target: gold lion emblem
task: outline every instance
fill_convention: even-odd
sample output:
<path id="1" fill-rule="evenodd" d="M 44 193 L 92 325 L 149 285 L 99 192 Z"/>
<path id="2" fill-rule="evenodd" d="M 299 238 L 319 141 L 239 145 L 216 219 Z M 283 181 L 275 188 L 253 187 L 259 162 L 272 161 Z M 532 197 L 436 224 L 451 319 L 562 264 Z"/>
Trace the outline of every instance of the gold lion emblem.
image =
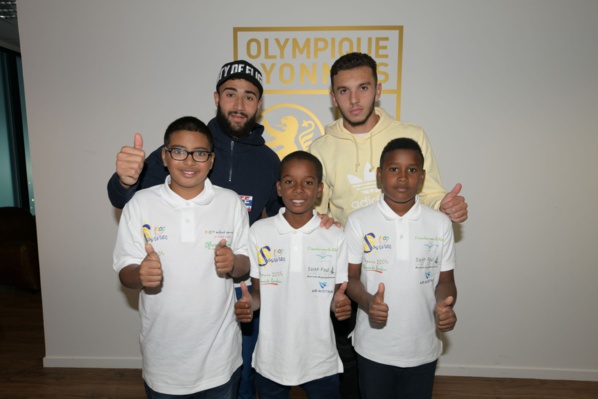
<path id="1" fill-rule="evenodd" d="M 301 106 L 294 104 L 278 104 L 262 112 L 260 124 L 261 122 L 264 126 L 268 137 L 264 137 L 268 146 L 274 150 L 281 159 L 290 153 L 297 150 L 302 150 L 307 151 L 312 142 L 324 133 L 323 127 L 318 119 L 312 112 Z"/>

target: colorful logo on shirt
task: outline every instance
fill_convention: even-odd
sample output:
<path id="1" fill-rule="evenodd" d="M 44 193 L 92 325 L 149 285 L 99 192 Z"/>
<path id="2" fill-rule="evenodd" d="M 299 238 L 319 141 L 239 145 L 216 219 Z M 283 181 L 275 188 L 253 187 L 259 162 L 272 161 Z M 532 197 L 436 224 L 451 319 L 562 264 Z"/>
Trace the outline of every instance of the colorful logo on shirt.
<path id="1" fill-rule="evenodd" d="M 262 267 L 266 266 L 271 258 L 270 247 L 268 246 L 263 246 L 265 247 L 261 247 L 258 251 L 258 264 L 261 268 Z"/>
<path id="2" fill-rule="evenodd" d="M 310 259 L 310 264 L 313 262 L 319 264 L 328 264 L 334 261 L 334 256 L 338 251 L 338 247 L 313 246 L 308 246 L 304 249 L 306 250 L 308 259 Z"/>
<path id="3" fill-rule="evenodd" d="M 373 251 L 375 246 L 375 237 L 374 233 L 367 233 L 364 237 L 364 253 L 369 253 Z"/>
<path id="4" fill-rule="evenodd" d="M 221 240 L 226 240 L 226 246 L 230 248 L 233 238 L 233 230 L 212 229 L 214 230 L 204 230 L 204 236 L 201 238 L 205 241 L 204 243 L 204 247 L 209 250 L 214 250 Z"/>
<path id="5" fill-rule="evenodd" d="M 420 285 L 432 283 L 435 280 L 432 278 L 432 273 L 429 271 L 425 271 L 424 274 L 425 279 L 420 281 L 419 283 Z"/>
<path id="6" fill-rule="evenodd" d="M 390 237 L 385 235 L 381 235 L 377 237 L 375 233 L 371 232 L 364 235 L 364 244 L 363 249 L 366 254 L 376 251 L 386 249 L 392 249 L 392 245 L 390 242 Z"/>
<path id="7" fill-rule="evenodd" d="M 428 242 L 423 244 L 425 249 L 428 251 L 430 251 L 435 248 L 439 246 L 439 244 L 432 242 Z"/>
<path id="8" fill-rule="evenodd" d="M 168 236 L 166 233 L 166 227 L 162 226 L 156 227 L 152 229 L 151 225 L 149 223 L 145 222 L 142 227 L 142 230 L 146 243 L 150 243 L 155 242 L 161 240 L 167 240 Z"/>
<path id="9" fill-rule="evenodd" d="M 284 262 L 287 260 L 284 256 L 284 249 L 273 249 L 266 245 L 261 247 L 257 251 L 257 259 L 259 267 L 264 267 L 270 264 L 273 264 L 279 262 Z"/>
<path id="10" fill-rule="evenodd" d="M 440 265 L 440 261 L 438 256 L 432 256 L 434 255 L 430 256 L 419 256 L 415 257 L 414 262 L 415 268 L 418 269 L 437 269 Z"/>
<path id="11" fill-rule="evenodd" d="M 312 289 L 311 292 L 315 294 L 328 295 L 332 295 L 334 292 L 334 282 L 324 281 L 318 281 L 316 288 Z"/>
<path id="12" fill-rule="evenodd" d="M 415 236 L 414 239 L 416 241 L 422 241 L 424 242 L 420 244 L 424 246 L 424 250 L 428 252 L 436 249 L 440 247 L 440 243 L 444 242 L 444 237 L 435 237 L 425 236 L 423 237 L 419 236 Z"/>
<path id="13" fill-rule="evenodd" d="M 142 228 L 146 243 L 150 242 L 151 236 L 151 226 L 148 224 L 144 224 Z"/>
<path id="14" fill-rule="evenodd" d="M 240 195 L 240 198 L 244 204 L 248 212 L 251 212 L 253 201 L 253 196 L 247 195 Z"/>

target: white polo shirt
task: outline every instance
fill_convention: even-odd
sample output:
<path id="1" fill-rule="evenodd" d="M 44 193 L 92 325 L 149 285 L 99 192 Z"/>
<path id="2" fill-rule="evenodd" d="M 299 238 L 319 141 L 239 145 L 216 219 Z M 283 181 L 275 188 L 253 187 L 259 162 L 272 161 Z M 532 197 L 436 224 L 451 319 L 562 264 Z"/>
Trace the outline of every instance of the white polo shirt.
<path id="1" fill-rule="evenodd" d="M 385 284 L 384 302 L 390 307 L 386 325 L 380 328 L 373 328 L 370 324 L 368 315 L 361 307 L 358 311 L 354 338 L 355 349 L 361 356 L 378 363 L 401 367 L 415 367 L 435 360 L 442 354 L 442 342 L 437 338 L 434 311 L 436 302 L 435 290 L 440 272 L 455 269 L 454 243 L 452 223 L 446 215 L 420 204 L 418 199 L 413 207 L 401 218 L 381 198 L 380 202 L 355 211 L 350 215 L 345 229 L 347 240 L 349 263 L 362 264 L 361 280 L 368 292 L 375 295 L 381 282 Z"/>
<path id="2" fill-rule="evenodd" d="M 169 189 L 170 175 L 165 184 L 138 191 L 123 209 L 114 254 L 114 269 L 118 272 L 127 265 L 140 263 L 146 257 L 145 244 L 150 241 L 159 256 L 163 272 L 163 285 L 157 289 L 143 289 L 140 293 L 139 311 L 142 323 L 140 337 L 143 360 L 143 378 L 153 390 L 163 393 L 180 395 L 201 391 L 224 384 L 241 364 L 241 334 L 234 312 L 235 295 L 232 278 L 217 277 L 214 261 L 214 247 L 224 238 L 235 254 L 247 255 L 247 242 L 249 226 L 247 211 L 237 194 L 230 190 L 214 186 L 206 179 L 204 190 L 195 199 L 185 200 Z"/>
<path id="3" fill-rule="evenodd" d="M 251 226 L 249 237 L 251 276 L 260 280 L 261 303 L 260 314 L 260 328 L 257 345 L 253 355 L 253 366 L 259 374 L 282 385 L 293 386 L 342 372 L 342 363 L 337 351 L 330 313 L 330 307 L 334 293 L 335 285 L 347 281 L 347 263 L 345 239 L 342 229 L 334 226 L 329 229 L 320 228 L 320 219 L 315 211 L 311 220 L 299 229 L 292 228 L 283 216 L 286 208 L 282 208 L 278 215 L 258 221 Z"/>

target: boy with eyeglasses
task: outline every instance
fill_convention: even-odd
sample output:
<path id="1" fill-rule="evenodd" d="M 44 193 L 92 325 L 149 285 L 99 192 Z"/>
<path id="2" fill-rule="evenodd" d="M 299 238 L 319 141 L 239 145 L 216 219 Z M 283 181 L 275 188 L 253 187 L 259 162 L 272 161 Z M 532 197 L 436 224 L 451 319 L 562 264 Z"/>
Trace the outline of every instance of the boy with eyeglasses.
<path id="1" fill-rule="evenodd" d="M 212 185 L 207 176 L 214 163 L 213 143 L 210 131 L 204 123 L 193 117 L 183 117 L 171 123 L 166 130 L 161 158 L 169 173 L 164 184 L 138 191 L 123 209 L 114 252 L 114 269 L 118 272 L 121 283 L 126 287 L 141 290 L 139 307 L 142 323 L 140 338 L 143 360 L 143 377 L 148 398 L 205 397 L 236 399 L 241 370 L 241 332 L 234 313 L 235 295 L 233 277 L 245 276 L 249 270 L 247 243 L 249 224 L 247 211 L 239 196 L 231 190 Z"/>
<path id="2" fill-rule="evenodd" d="M 218 186 L 230 189 L 236 192 L 244 202 L 251 224 L 265 215 L 275 216 L 282 205 L 276 193 L 277 174 L 280 162 L 276 153 L 266 145 L 263 137 L 264 127 L 256 122 L 263 100 L 263 74 L 258 68 L 243 59 L 225 63 L 220 69 L 217 76 L 216 89 L 213 95 L 217 115 L 207 124 L 213 136 L 214 146 L 213 151 L 217 159 L 209 174 L 210 181 Z M 136 133 L 133 146 L 124 146 L 118 154 L 116 162 L 116 171 L 108 182 L 108 195 L 113 206 L 122 209 L 136 191 L 163 183 L 168 173 L 161 160 L 162 147 L 155 150 L 146 158 L 141 135 Z M 259 311 L 252 323 L 241 324 L 244 362 L 238 395 L 238 399 L 256 399 L 254 375 L 251 365 L 251 359 L 259 331 Z M 236 296 L 242 295 L 237 283 Z"/>

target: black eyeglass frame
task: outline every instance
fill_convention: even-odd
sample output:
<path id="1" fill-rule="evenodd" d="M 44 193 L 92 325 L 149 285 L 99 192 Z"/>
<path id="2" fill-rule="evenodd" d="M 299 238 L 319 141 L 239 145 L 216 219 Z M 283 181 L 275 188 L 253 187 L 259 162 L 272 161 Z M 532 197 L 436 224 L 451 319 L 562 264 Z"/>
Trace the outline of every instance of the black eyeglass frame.
<path id="1" fill-rule="evenodd" d="M 169 153 L 173 160 L 178 161 L 185 161 L 191 154 L 193 161 L 200 163 L 204 163 L 209 161 L 214 152 L 202 150 L 188 151 L 185 149 L 176 147 L 174 148 L 163 147 Z M 173 150 L 181 151 L 186 153 L 186 157 L 179 159 L 175 158 L 172 153 Z M 201 160 L 196 158 L 196 156 L 201 156 L 198 154 L 207 154 L 206 158 Z"/>

